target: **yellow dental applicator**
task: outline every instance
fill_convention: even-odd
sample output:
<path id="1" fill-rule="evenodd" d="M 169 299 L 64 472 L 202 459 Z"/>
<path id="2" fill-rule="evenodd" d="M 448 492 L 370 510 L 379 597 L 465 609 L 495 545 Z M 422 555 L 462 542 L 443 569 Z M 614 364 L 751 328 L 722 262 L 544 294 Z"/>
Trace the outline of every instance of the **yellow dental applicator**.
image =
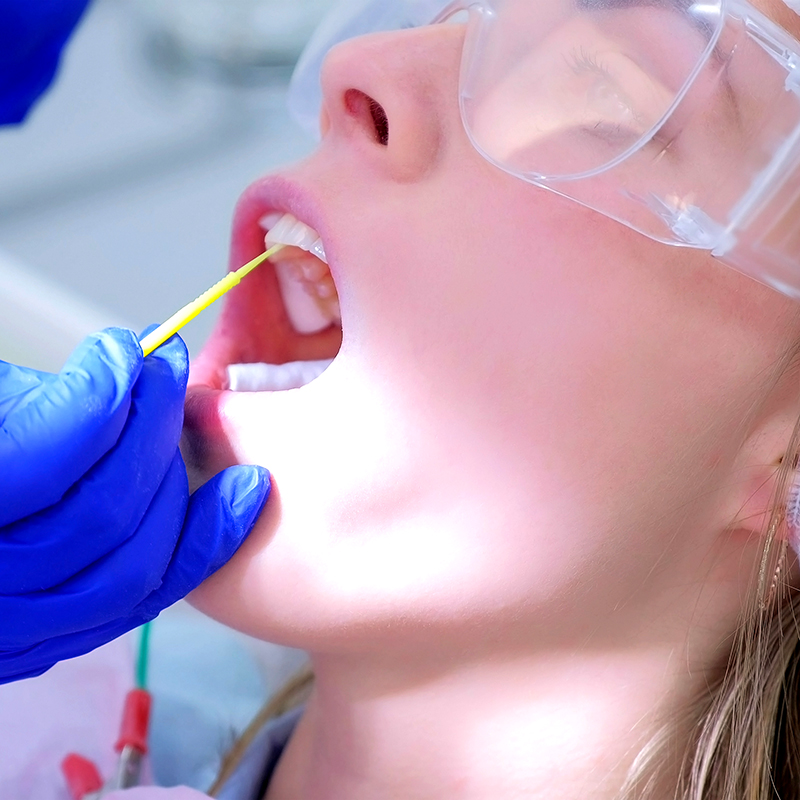
<path id="1" fill-rule="evenodd" d="M 241 280 L 285 246 L 280 244 L 269 249 L 239 269 L 229 273 L 195 300 L 183 307 L 155 330 L 143 338 L 140 343 L 145 357 L 149 355 L 187 324 L 216 301 L 241 282 Z"/>

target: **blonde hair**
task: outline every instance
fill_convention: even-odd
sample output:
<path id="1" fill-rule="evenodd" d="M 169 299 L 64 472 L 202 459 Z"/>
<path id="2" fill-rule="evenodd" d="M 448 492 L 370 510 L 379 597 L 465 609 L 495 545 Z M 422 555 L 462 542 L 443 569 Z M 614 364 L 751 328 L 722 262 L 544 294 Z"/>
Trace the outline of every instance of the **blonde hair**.
<path id="1" fill-rule="evenodd" d="M 242 735 L 223 760 L 218 776 L 207 793 L 213 798 L 217 796 L 237 768 L 246 752 L 260 731 L 270 720 L 275 719 L 306 702 L 313 684 L 313 674 L 310 667 L 305 667 L 293 676 L 274 696 L 270 698 L 256 715 Z"/>
<path id="2" fill-rule="evenodd" d="M 754 579 L 756 590 L 750 593 L 727 660 L 707 683 L 707 689 L 680 718 L 668 721 L 634 761 L 619 800 L 663 800 L 665 787 L 672 783 L 674 800 L 800 800 L 800 592 L 791 585 L 785 514 L 787 497 L 800 461 L 800 423 L 798 419 L 779 468 L 761 561 Z M 306 667 L 266 704 L 223 762 L 222 770 L 209 793 L 214 798 L 234 771 L 251 742 L 267 722 L 306 702 L 313 686 L 313 673 Z M 786 356 L 779 374 L 798 366 L 799 346 Z M 682 753 L 677 750 L 680 731 L 693 731 Z"/>
<path id="3" fill-rule="evenodd" d="M 680 719 L 669 722 L 637 757 L 621 795 L 624 800 L 644 800 L 664 797 L 664 786 L 672 782 L 675 800 L 792 800 L 800 797 L 800 594 L 790 583 L 791 564 L 796 558 L 788 549 L 785 513 L 786 502 L 800 458 L 800 423 L 798 419 L 778 472 L 762 557 L 754 581 L 756 585 L 746 604 L 726 662 L 709 681 L 707 689 Z M 683 752 L 676 752 L 677 731 L 693 731 Z"/>

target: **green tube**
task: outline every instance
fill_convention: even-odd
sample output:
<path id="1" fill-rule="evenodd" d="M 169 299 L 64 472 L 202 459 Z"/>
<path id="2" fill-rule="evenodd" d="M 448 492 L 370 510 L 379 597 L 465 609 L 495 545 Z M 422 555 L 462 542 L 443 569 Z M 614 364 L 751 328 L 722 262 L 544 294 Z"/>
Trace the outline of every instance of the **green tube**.
<path id="1" fill-rule="evenodd" d="M 136 680 L 137 688 L 147 690 L 147 683 L 150 643 L 151 623 L 148 623 L 140 628 L 140 637 L 138 657 L 137 661 Z"/>

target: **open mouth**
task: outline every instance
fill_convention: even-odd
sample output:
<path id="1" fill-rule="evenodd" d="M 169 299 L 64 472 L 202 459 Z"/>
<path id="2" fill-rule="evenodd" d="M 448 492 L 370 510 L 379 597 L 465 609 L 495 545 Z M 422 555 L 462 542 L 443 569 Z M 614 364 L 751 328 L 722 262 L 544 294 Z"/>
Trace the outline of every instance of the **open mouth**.
<path id="1" fill-rule="evenodd" d="M 259 224 L 265 235 L 265 247 L 270 248 L 279 244 L 285 247 L 270 259 L 273 266 L 284 313 L 296 335 L 311 336 L 334 329 L 341 331 L 341 313 L 338 293 L 328 263 L 322 238 L 314 229 L 290 214 L 271 212 L 260 219 Z M 226 368 L 225 388 L 235 392 L 277 391 L 300 388 L 312 382 L 330 366 L 336 353 L 332 353 L 329 358 L 272 363 L 263 361 L 229 364 Z"/>
<path id="2" fill-rule="evenodd" d="M 193 368 L 193 383 L 234 392 L 273 392 L 301 388 L 318 378 L 330 365 L 339 352 L 343 340 L 339 298 L 322 239 L 316 230 L 293 215 L 280 210 L 262 210 L 256 217 L 250 212 L 234 234 L 233 260 L 244 263 L 275 244 L 284 245 L 283 249 L 257 270 L 229 295 L 214 333 Z"/>

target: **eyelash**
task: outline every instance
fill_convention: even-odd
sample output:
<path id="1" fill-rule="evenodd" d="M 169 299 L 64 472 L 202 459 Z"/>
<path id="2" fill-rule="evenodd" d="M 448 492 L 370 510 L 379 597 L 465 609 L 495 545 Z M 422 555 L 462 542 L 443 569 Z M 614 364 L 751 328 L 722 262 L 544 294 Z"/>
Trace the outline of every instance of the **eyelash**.
<path id="1" fill-rule="evenodd" d="M 571 51 L 566 58 L 568 65 L 577 74 L 588 72 L 592 73 L 617 86 L 620 85 L 605 65 L 601 63 L 596 53 L 588 51 L 582 47 L 580 47 Z M 662 125 L 648 140 L 646 147 L 654 147 L 658 149 L 658 157 L 664 154 L 673 156 L 672 147 L 677 138 L 677 134 L 670 134 L 666 125 Z M 609 137 L 622 130 L 622 125 L 617 125 L 613 131 L 606 130 L 605 135 Z M 635 109 L 630 110 L 635 116 Z"/>
<path id="2" fill-rule="evenodd" d="M 592 53 L 580 47 L 571 51 L 566 58 L 569 65 L 573 70 L 577 74 L 588 71 L 596 74 L 616 84 L 616 82 L 606 66 L 600 63 L 596 54 Z"/>

